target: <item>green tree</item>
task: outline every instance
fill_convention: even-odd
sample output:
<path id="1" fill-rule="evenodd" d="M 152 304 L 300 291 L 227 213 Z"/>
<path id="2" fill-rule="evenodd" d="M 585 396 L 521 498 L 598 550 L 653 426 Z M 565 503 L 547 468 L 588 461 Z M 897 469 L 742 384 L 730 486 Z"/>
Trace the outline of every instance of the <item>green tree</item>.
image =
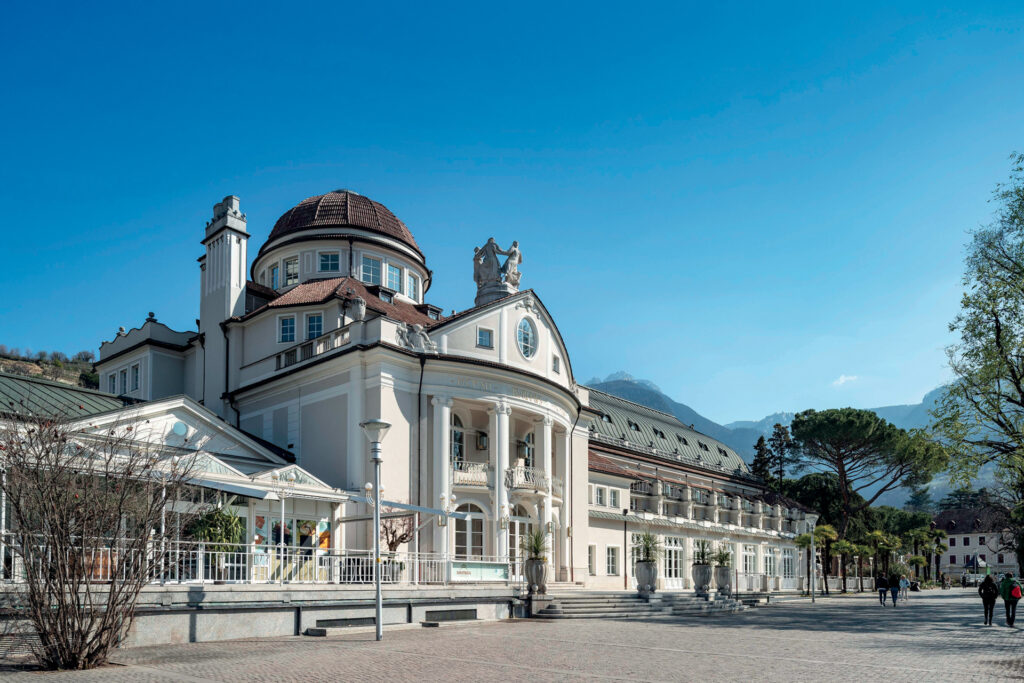
<path id="1" fill-rule="evenodd" d="M 765 437 L 762 435 L 758 439 L 754 446 L 755 452 L 754 458 L 751 464 L 751 472 L 762 479 L 770 485 L 772 476 L 771 459 L 771 452 L 767 445 Z"/>
<path id="2" fill-rule="evenodd" d="M 788 427 L 777 423 L 773 427 L 773 431 L 767 442 L 770 453 L 771 468 L 775 475 L 776 490 L 781 491 L 785 477 L 786 469 L 796 463 L 794 452 L 794 443 Z"/>
<path id="3" fill-rule="evenodd" d="M 819 523 L 838 527 L 842 519 L 842 497 L 840 493 L 838 477 L 834 473 L 820 472 L 812 472 L 796 480 L 785 480 L 782 494 L 820 513 Z M 854 538 L 861 538 L 871 526 L 869 508 L 863 507 L 859 512 L 855 513 L 849 524 L 848 535 Z M 850 495 L 853 504 L 859 506 L 864 500 L 857 492 Z"/>
<path id="4" fill-rule="evenodd" d="M 823 525 L 817 525 L 814 530 L 815 541 L 818 546 L 822 548 L 822 565 L 824 577 L 824 591 L 826 595 L 830 594 L 827 579 L 830 570 L 832 545 L 838 538 L 838 534 L 835 528 L 827 523 Z"/>
<path id="5" fill-rule="evenodd" d="M 950 331 L 959 335 L 959 341 L 946 350 L 954 379 L 933 413 L 933 428 L 948 444 L 952 454 L 952 472 L 954 479 L 966 483 L 984 463 L 996 462 L 1003 466 L 1024 465 L 1024 295 L 1024 155 L 1014 153 L 1012 157 L 1009 182 L 998 184 L 994 192 L 995 216 L 989 224 L 974 231 L 967 251 L 960 311 L 950 325 Z"/>
<path id="6" fill-rule="evenodd" d="M 799 548 L 805 552 L 806 571 L 805 575 L 807 578 L 807 592 L 810 593 L 811 561 L 811 555 L 810 550 L 812 543 L 812 533 L 804 533 L 794 537 L 794 544 Z"/>
<path id="7" fill-rule="evenodd" d="M 844 540 L 838 540 L 832 544 L 832 549 L 836 552 L 840 554 L 840 568 L 842 579 L 842 592 L 847 593 L 847 566 L 850 557 L 856 553 L 858 546 L 850 541 Z"/>
<path id="8" fill-rule="evenodd" d="M 929 514 L 934 512 L 936 505 L 927 486 L 921 486 L 913 488 L 904 506 L 904 510 L 915 512 L 923 512 Z"/>
<path id="9" fill-rule="evenodd" d="M 840 538 L 845 538 L 853 515 L 863 510 L 886 492 L 901 486 L 922 485 L 945 466 L 947 458 L 943 448 L 919 434 L 910 434 L 891 425 L 871 411 L 846 408 L 820 411 L 808 410 L 797 414 L 792 423 L 793 436 L 802 465 L 823 469 L 837 475 L 842 506 L 838 530 Z M 865 499 L 860 504 L 854 501 L 852 493 L 860 493 Z"/>
<path id="10" fill-rule="evenodd" d="M 941 555 L 947 551 L 948 547 L 944 542 L 948 536 L 947 532 L 941 529 L 934 528 L 928 530 L 928 535 L 931 541 L 931 545 L 927 554 L 930 559 L 934 554 L 935 562 L 935 575 L 936 581 L 939 577 L 940 571 L 940 563 Z"/>
<path id="11" fill-rule="evenodd" d="M 915 578 L 921 579 L 921 569 L 925 567 L 928 563 L 928 560 L 924 557 L 916 554 L 907 558 L 907 562 L 914 570 Z"/>

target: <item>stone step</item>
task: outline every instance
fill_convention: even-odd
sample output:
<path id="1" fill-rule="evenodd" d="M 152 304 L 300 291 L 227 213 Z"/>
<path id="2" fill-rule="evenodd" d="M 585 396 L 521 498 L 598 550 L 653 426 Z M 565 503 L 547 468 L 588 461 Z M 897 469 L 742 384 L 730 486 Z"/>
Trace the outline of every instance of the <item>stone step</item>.
<path id="1" fill-rule="evenodd" d="M 569 607 L 561 606 L 555 609 L 548 607 L 538 611 L 542 613 L 546 611 L 552 612 L 571 613 L 601 613 L 599 612 L 614 613 L 643 612 L 660 612 L 660 608 L 650 607 L 641 608 L 625 607 L 618 607 L 614 608 L 604 607 Z"/>

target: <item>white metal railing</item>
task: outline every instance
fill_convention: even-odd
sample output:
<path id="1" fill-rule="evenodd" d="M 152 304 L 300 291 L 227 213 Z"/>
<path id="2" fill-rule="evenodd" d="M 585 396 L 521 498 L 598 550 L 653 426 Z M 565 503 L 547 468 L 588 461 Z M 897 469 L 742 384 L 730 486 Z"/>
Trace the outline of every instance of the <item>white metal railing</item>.
<path id="1" fill-rule="evenodd" d="M 654 488 L 650 481 L 642 480 L 640 481 L 635 481 L 630 484 L 630 489 L 631 493 L 643 495 L 652 495 Z"/>
<path id="2" fill-rule="evenodd" d="M 519 466 L 508 468 L 505 473 L 505 481 L 507 489 L 532 489 L 538 491 L 548 491 L 550 484 L 550 476 L 542 470 L 532 467 Z"/>
<path id="3" fill-rule="evenodd" d="M 374 558 L 372 550 L 354 549 L 323 549 L 306 546 L 220 544 L 156 539 L 145 545 L 145 550 L 129 552 L 119 548 L 101 545 L 91 548 L 77 548 L 73 551 L 83 566 L 85 580 L 94 583 L 108 583 L 131 572 L 141 563 L 153 584 L 254 583 L 263 584 L 286 583 L 319 584 L 374 584 Z M 385 552 L 381 556 L 381 581 L 388 585 L 446 584 L 452 582 L 489 582 L 502 581 L 514 585 L 521 580 L 516 578 L 515 558 L 493 556 L 468 558 L 429 553 Z M 19 583 L 25 581 L 25 571 L 18 548 L 19 539 L 14 534 L 5 534 L 0 568 L 0 581 Z M 477 575 L 453 575 L 452 565 L 471 563 Z M 47 554 L 47 548 L 40 546 L 36 550 Z"/>
<path id="4" fill-rule="evenodd" d="M 313 339 L 301 342 L 276 354 L 275 367 L 279 370 L 312 358 L 332 350 L 339 348 L 348 344 L 350 340 L 350 332 L 348 327 L 338 329 L 327 332 Z"/>
<path id="5" fill-rule="evenodd" d="M 490 471 L 490 467 L 488 463 L 455 460 L 452 462 L 453 472 L 452 482 L 456 485 L 474 485 L 487 487 L 491 485 Z"/>

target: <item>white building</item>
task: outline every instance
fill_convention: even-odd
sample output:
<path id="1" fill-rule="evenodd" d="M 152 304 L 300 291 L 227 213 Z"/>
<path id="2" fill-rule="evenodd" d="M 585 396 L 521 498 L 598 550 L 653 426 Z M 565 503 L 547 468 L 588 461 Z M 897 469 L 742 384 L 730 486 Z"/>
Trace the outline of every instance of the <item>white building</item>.
<path id="1" fill-rule="evenodd" d="M 517 554 L 518 540 L 531 528 L 548 530 L 553 578 L 611 589 L 629 585 L 632 534 L 650 528 L 662 537 L 667 550 L 661 573 L 664 588 L 689 589 L 694 539 L 708 539 L 732 549 L 741 590 L 796 590 L 804 563 L 791 541 L 810 526 L 803 509 L 767 492 L 732 449 L 681 424 L 676 418 L 585 387 L 575 382 L 570 356 L 554 320 L 534 290 L 519 291 L 519 244 L 503 251 L 492 239 L 474 252 L 475 306 L 449 316 L 426 300 L 434 275 L 409 229 L 383 205 L 353 192 L 341 190 L 303 200 L 280 218 L 249 264 L 249 228 L 236 196 L 217 204 L 203 234 L 204 253 L 199 259 L 201 294 L 197 331 L 173 331 L 150 316 L 143 325 L 102 344 L 97 368 L 104 391 L 148 401 L 184 394 L 247 435 L 265 441 L 293 455 L 296 464 L 323 483 L 357 495 L 372 474 L 367 445 L 358 423 L 377 416 L 393 425 L 384 442 L 384 498 L 403 505 L 457 511 L 457 519 L 430 514 L 408 549 L 458 561 L 469 572 Z M 349 549 L 371 546 L 366 503 L 344 503 L 337 542 Z"/>
<path id="2" fill-rule="evenodd" d="M 934 527 L 945 531 L 948 536 L 945 543 L 949 549 L 941 556 L 939 568 L 942 573 L 957 579 L 965 573 L 998 574 L 1010 571 L 1017 575 L 1019 571 L 1016 555 L 1012 549 L 1013 545 L 1012 533 L 1008 531 L 1006 520 L 1000 511 L 994 508 L 961 508 L 941 511 L 933 519 Z"/>

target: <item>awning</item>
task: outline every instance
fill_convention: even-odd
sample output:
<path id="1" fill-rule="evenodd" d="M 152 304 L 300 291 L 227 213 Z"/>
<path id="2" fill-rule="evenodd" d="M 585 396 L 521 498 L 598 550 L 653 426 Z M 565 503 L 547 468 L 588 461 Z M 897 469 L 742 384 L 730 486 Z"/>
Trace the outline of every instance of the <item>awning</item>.
<path id="1" fill-rule="evenodd" d="M 194 478 L 190 478 L 186 482 L 204 487 L 245 496 L 262 500 L 267 498 L 270 494 L 266 491 L 259 489 L 210 479 Z"/>

